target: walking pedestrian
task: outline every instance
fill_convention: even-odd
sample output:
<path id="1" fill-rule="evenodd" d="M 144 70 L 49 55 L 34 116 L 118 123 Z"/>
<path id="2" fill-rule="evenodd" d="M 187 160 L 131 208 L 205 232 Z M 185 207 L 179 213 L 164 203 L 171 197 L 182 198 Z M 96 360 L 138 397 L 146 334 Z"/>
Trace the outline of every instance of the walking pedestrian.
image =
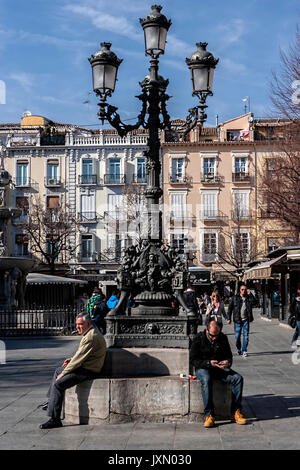
<path id="1" fill-rule="evenodd" d="M 298 287 L 297 292 L 297 294 L 293 299 L 290 305 L 290 312 L 291 316 L 295 316 L 296 320 L 296 325 L 294 333 L 292 339 L 291 344 L 294 349 L 296 346 L 296 342 L 298 338 L 300 335 L 300 287 Z"/>
<path id="2" fill-rule="evenodd" d="M 247 349 L 249 341 L 250 323 L 254 320 L 253 315 L 252 308 L 255 300 L 249 289 L 247 289 L 246 285 L 241 283 L 239 294 L 234 295 L 231 299 L 228 307 L 227 314 L 229 320 L 228 323 L 231 324 L 231 317 L 233 314 L 234 329 L 236 346 L 238 354 L 244 356 L 242 357 L 247 357 Z M 243 336 L 243 340 L 241 344 L 241 336 Z"/>
<path id="3" fill-rule="evenodd" d="M 227 322 L 228 323 L 229 321 L 228 317 L 226 313 L 224 304 L 221 300 L 220 295 L 218 291 L 213 291 L 212 295 L 211 296 L 211 303 L 208 305 L 205 320 L 205 324 L 207 325 L 211 322 L 209 321 L 215 320 L 218 324 L 220 328 L 221 332 L 222 331 L 223 323 L 222 318 L 224 318 Z"/>
<path id="4" fill-rule="evenodd" d="M 211 321 L 205 330 L 197 334 L 192 343 L 190 353 L 191 361 L 195 368 L 195 373 L 201 383 L 205 417 L 204 422 L 204 427 L 209 428 L 213 427 L 215 423 L 215 416 L 212 392 L 212 385 L 214 380 L 219 380 L 232 385 L 232 399 L 231 418 L 238 424 L 246 424 L 247 422 L 242 413 L 243 376 L 231 369 L 232 361 L 232 353 L 227 336 L 220 331 L 220 328 L 216 321 Z"/>

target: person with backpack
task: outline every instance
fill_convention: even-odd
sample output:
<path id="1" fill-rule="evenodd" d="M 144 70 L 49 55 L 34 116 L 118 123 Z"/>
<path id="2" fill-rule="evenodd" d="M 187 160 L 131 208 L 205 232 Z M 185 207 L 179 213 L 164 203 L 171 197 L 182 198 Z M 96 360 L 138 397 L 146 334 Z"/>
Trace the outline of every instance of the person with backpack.
<path id="1" fill-rule="evenodd" d="M 106 332 L 106 324 L 105 317 L 109 310 L 107 307 L 105 300 L 105 297 L 100 289 L 95 287 L 92 295 L 88 302 L 87 307 L 87 311 L 92 321 L 93 325 L 97 327 L 104 336 Z"/>
<path id="2" fill-rule="evenodd" d="M 119 301 L 120 294 L 118 290 L 114 290 L 112 293 L 112 294 L 108 300 L 107 299 L 106 305 L 108 308 L 110 310 L 114 308 L 115 308 Z"/>

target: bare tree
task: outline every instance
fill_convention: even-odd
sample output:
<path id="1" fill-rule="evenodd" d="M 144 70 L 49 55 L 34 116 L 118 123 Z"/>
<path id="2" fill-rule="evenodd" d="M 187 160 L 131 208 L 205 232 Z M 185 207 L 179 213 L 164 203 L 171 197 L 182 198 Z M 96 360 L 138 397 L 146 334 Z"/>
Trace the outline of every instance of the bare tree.
<path id="1" fill-rule="evenodd" d="M 260 174 L 261 185 L 260 189 L 260 201 L 262 209 L 262 214 L 264 218 L 269 218 L 278 219 L 291 231 L 297 243 L 300 231 L 300 154 L 296 149 L 296 142 L 290 144 L 286 142 L 284 150 L 279 153 L 275 153 L 267 160 L 265 165 Z"/>
<path id="2" fill-rule="evenodd" d="M 272 75 L 271 88 L 271 100 L 277 116 L 291 120 L 300 119 L 300 36 L 299 29 L 297 28 L 295 40 L 293 44 L 289 48 L 287 52 L 281 50 L 280 54 L 281 66 L 278 73 L 274 72 Z"/>
<path id="3" fill-rule="evenodd" d="M 66 262 L 76 250 L 76 244 L 70 244 L 70 238 L 72 235 L 75 240 L 76 228 L 79 222 L 66 204 L 60 205 L 56 205 L 53 207 L 45 207 L 40 198 L 31 198 L 30 205 L 30 209 L 27 221 L 22 224 L 22 230 L 29 240 L 31 253 L 47 263 L 50 269 L 52 275 L 55 271 L 55 266 L 59 259 L 61 262 L 63 257 Z"/>

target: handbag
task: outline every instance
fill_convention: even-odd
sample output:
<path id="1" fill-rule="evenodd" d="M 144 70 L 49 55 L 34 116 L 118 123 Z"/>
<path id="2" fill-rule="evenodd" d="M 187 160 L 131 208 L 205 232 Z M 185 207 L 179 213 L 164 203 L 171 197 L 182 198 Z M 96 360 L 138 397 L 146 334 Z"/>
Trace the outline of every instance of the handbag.
<path id="1" fill-rule="evenodd" d="M 295 328 L 296 326 L 296 317 L 294 315 L 290 315 L 288 318 L 288 324 L 291 328 Z"/>

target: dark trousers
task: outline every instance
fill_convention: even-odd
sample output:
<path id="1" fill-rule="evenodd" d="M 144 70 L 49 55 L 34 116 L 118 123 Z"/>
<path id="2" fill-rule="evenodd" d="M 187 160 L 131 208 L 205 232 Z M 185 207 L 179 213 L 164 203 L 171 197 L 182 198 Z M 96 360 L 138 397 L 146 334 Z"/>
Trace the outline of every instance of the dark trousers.
<path id="1" fill-rule="evenodd" d="M 56 419 L 60 419 L 61 413 L 65 393 L 65 389 L 66 390 L 86 380 L 94 379 L 99 377 L 99 373 L 95 373 L 83 368 L 78 368 L 71 372 L 65 375 L 58 380 L 56 380 L 57 376 L 65 369 L 60 366 L 55 370 L 50 387 L 47 394 L 48 400 L 48 406 L 47 413 L 51 418 Z"/>

